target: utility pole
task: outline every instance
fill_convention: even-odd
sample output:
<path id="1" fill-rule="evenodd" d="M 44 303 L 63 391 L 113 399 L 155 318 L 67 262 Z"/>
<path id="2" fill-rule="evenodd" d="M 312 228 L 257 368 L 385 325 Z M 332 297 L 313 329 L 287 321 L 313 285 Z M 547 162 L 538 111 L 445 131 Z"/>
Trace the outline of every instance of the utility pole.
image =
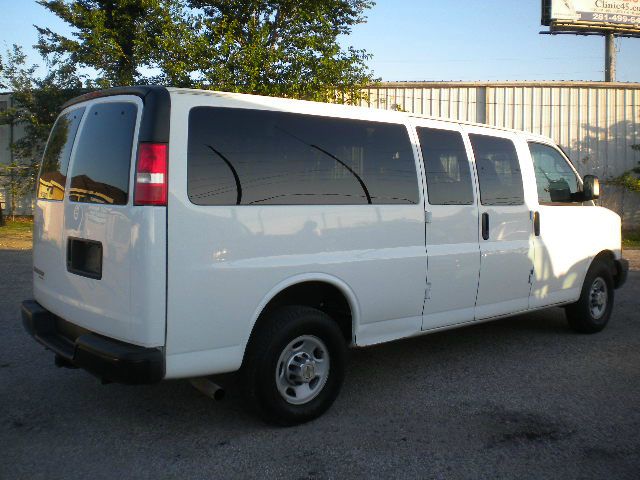
<path id="1" fill-rule="evenodd" d="M 605 82 L 616 82 L 616 56 L 615 41 L 615 37 L 614 33 L 605 33 Z"/>

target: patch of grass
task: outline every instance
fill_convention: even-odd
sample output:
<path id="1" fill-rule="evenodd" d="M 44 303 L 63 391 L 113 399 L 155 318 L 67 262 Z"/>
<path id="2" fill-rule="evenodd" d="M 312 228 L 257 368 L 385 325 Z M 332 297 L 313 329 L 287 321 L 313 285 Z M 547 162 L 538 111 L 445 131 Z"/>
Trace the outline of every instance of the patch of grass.
<path id="1" fill-rule="evenodd" d="M 623 232 L 622 237 L 622 247 L 625 249 L 640 249 L 640 230 L 635 230 L 637 231 Z"/>
<path id="2" fill-rule="evenodd" d="M 26 249 L 31 248 L 31 243 L 33 227 L 33 223 L 32 219 L 18 218 L 14 220 L 5 217 L 5 226 L 0 227 L 0 249 Z"/>
<path id="3" fill-rule="evenodd" d="M 9 218 L 5 218 L 6 225 L 0 228 L 0 232 L 6 234 L 10 233 L 14 234 L 27 233 L 31 233 L 33 229 L 33 222 L 29 220 L 25 220 L 21 219 L 12 220 Z"/>

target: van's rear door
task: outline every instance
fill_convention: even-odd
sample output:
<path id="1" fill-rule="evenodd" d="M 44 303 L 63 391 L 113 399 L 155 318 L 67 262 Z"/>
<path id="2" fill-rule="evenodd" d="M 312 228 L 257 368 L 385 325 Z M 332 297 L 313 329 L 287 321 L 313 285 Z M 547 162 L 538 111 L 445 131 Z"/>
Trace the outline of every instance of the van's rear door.
<path id="1" fill-rule="evenodd" d="M 103 96 L 71 106 L 61 114 L 50 136 L 39 180 L 34 233 L 34 295 L 38 302 L 61 318 L 100 334 L 123 341 L 149 347 L 164 345 L 166 308 L 166 206 L 134 206 L 134 175 L 139 142 L 143 140 L 143 115 L 147 114 L 144 96 L 123 94 Z"/>

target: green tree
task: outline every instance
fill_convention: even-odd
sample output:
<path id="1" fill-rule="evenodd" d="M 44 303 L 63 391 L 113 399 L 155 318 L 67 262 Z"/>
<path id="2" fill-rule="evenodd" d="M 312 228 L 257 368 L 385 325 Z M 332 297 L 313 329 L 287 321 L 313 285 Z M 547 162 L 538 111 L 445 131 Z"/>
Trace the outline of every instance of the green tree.
<path id="1" fill-rule="evenodd" d="M 362 97 L 362 88 L 374 80 L 366 64 L 371 55 L 352 47 L 341 48 L 338 38 L 349 34 L 354 26 L 365 21 L 364 12 L 375 4 L 369 0 L 42 0 L 37 2 L 72 26 L 75 32 L 68 38 L 47 28 L 37 27 L 39 35 L 38 50 L 53 64 L 62 64 L 96 70 L 97 76 L 90 85 L 101 87 L 142 83 L 156 83 L 325 101 L 356 102 Z"/>
<path id="2" fill-rule="evenodd" d="M 5 68 L 3 60 L 0 55 L 0 89 L 4 91 L 7 87 L 4 81 L 4 74 Z M 4 216 L 3 211 L 2 204 L 0 201 L 0 227 L 4 226 L 5 224 Z M 2 187 L 4 183 L 4 166 L 0 164 L 0 187 Z M 1 116 L 3 112 L 0 111 Z"/>
<path id="3" fill-rule="evenodd" d="M 192 84 L 189 57 L 194 53 L 190 47 L 197 37 L 191 26 L 195 25 L 182 0 L 38 0 L 38 3 L 69 24 L 75 30 L 70 38 L 45 27 L 36 27 L 40 38 L 36 47 L 44 58 L 55 64 L 63 64 L 77 68 L 94 69 L 98 75 L 88 83 L 97 87 L 124 86 L 143 83 L 167 83 L 178 86 L 188 86 Z"/>
<path id="4" fill-rule="evenodd" d="M 375 4 L 368 0 L 240 0 L 231 2 L 223 0 L 190 0 L 190 5 L 202 12 L 198 17 L 198 28 L 205 40 L 196 46 L 206 48 L 196 58 L 201 82 L 207 88 L 229 91 L 298 98 L 311 100 L 356 103 L 362 96 L 362 88 L 374 80 L 366 64 L 371 55 L 351 47 L 342 49 L 337 39 L 350 33 L 353 26 L 365 21 L 364 12 Z"/>
<path id="5" fill-rule="evenodd" d="M 10 125 L 21 129 L 22 133 L 10 146 L 11 152 L 11 161 L 5 165 L 0 165 L 0 185 L 8 191 L 10 199 L 9 213 L 14 215 L 18 199 L 33 190 L 42 155 L 49 133 L 62 106 L 67 100 L 83 92 L 82 79 L 78 76 L 73 68 L 67 65 L 61 65 L 54 69 L 50 69 L 43 75 L 38 75 L 38 65 L 28 65 L 25 53 L 15 44 L 6 54 L 5 58 L 0 57 L 0 86 L 12 92 L 11 105 L 6 111 L 0 113 L 0 124 Z"/>

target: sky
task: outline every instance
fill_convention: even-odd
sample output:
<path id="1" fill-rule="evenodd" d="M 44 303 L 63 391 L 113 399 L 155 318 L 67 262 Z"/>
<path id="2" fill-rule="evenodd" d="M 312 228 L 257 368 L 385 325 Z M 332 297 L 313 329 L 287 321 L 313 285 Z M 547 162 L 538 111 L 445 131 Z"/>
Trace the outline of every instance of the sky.
<path id="1" fill-rule="evenodd" d="M 341 38 L 342 45 L 364 49 L 374 56 L 368 63 L 375 76 L 385 81 L 459 81 L 556 80 L 583 80 L 598 81 L 604 79 L 604 38 L 599 36 L 539 35 L 546 28 L 540 25 L 540 0 L 378 0 L 376 5 L 367 12 L 368 22 L 355 26 L 351 35 Z M 0 49 L 4 50 L 15 43 L 23 46 L 32 63 L 43 63 L 36 51 L 31 46 L 38 40 L 34 24 L 68 35 L 71 31 L 66 24 L 31 0 L 0 0 Z M 624 82 L 640 82 L 640 38 L 618 38 L 615 45 L 618 53 L 617 68 L 617 80 Z"/>

